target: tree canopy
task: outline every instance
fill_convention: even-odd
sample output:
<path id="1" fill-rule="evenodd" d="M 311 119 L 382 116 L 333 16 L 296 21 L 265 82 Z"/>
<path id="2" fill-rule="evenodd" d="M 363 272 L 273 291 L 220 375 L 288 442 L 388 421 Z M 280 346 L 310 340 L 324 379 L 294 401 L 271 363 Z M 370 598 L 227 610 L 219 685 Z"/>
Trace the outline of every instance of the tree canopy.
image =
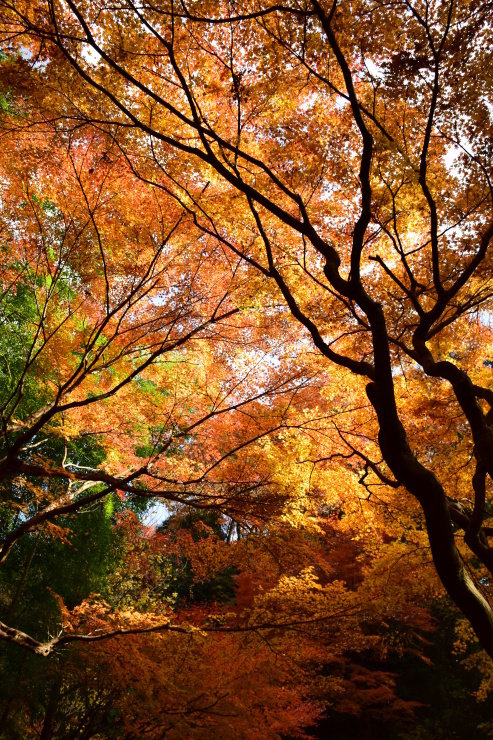
<path id="1" fill-rule="evenodd" d="M 428 644 L 435 639 L 465 654 L 465 665 L 481 673 L 480 697 L 493 687 L 493 518 L 492 255 L 493 66 L 491 2 L 414 0 L 208 1 L 0 0 L 0 321 L 0 481 L 0 615 L 7 689 L 3 721 L 42 737 L 163 737 L 250 737 L 295 735 L 319 720 L 327 704 L 346 714 L 366 712 L 377 721 L 412 715 L 421 699 L 399 693 L 392 663 L 396 656 L 429 664 Z M 40 677 L 27 711 L 21 700 L 24 664 Z M 70 714 L 79 718 L 80 735 L 71 735 Z"/>

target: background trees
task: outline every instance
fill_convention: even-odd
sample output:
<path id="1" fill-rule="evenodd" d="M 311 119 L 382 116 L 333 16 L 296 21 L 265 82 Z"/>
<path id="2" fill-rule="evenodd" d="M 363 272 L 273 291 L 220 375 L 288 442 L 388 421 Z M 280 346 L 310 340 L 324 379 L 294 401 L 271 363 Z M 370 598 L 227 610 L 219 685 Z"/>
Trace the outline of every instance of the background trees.
<path id="1" fill-rule="evenodd" d="M 491 115 L 490 5 L 486 3 L 293 3 L 281 5 L 209 2 L 107 5 L 68 2 L 1 2 L 3 45 L 3 304 L 3 473 L 6 489 L 3 559 L 14 557 L 24 537 L 32 553 L 36 537 L 64 538 L 72 515 L 105 500 L 107 510 L 158 498 L 180 519 L 184 509 L 215 511 L 217 533 L 191 540 L 220 573 L 251 572 L 251 560 L 236 542 L 284 539 L 277 568 L 263 586 L 276 592 L 283 578 L 297 574 L 289 589 L 303 591 L 304 567 L 333 595 L 337 569 L 324 583 L 313 538 L 329 513 L 347 542 L 358 529 L 366 535 L 356 584 L 346 581 L 344 608 L 353 631 L 351 594 L 356 587 L 365 615 L 379 575 L 402 558 L 424 575 L 414 594 L 391 592 L 394 605 L 437 593 L 427 562 L 428 541 L 438 577 L 489 653 L 493 653 L 489 487 L 492 455 L 490 368 Z M 114 599 L 110 611 L 92 602 L 80 612 L 116 626 L 182 628 L 154 605 L 122 619 Z M 2 636 L 38 652 L 50 652 L 69 638 L 32 637 L 5 623 Z M 169 537 L 165 582 L 180 562 L 188 569 L 187 540 L 180 534 L 180 555 Z M 307 532 L 293 557 L 286 543 L 297 526 Z M 332 612 L 319 605 L 318 619 L 329 625 Z M 380 620 L 389 605 L 380 593 Z M 285 627 L 293 617 L 280 611 Z"/>

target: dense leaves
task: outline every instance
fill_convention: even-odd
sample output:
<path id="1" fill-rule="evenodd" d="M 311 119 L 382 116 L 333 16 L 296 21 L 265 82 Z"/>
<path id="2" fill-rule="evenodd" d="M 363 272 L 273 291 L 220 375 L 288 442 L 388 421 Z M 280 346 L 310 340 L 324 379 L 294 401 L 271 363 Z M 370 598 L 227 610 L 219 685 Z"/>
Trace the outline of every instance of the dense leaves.
<path id="1" fill-rule="evenodd" d="M 7 685 L 2 720 L 13 736 L 67 737 L 276 737 L 300 734 L 326 711 L 353 716 L 357 733 L 422 717 L 426 730 L 436 734 L 414 675 L 452 672 L 465 707 L 486 699 L 493 684 L 492 529 L 493 425 L 492 359 L 492 3 L 364 0 L 280 4 L 210 0 L 103 3 L 91 0 L 0 0 L 0 361 L 0 554 L 2 670 Z M 478 716 L 470 731 L 488 731 L 488 716 Z M 400 660 L 410 679 L 398 678 Z M 27 692 L 26 675 L 37 676 Z"/>

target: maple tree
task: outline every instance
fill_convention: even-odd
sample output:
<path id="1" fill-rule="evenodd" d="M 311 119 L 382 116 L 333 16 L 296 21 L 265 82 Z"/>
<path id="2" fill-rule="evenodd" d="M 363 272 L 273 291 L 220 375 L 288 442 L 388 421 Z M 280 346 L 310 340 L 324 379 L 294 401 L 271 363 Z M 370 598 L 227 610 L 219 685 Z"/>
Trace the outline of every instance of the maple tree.
<path id="1" fill-rule="evenodd" d="M 307 530 L 294 558 L 283 544 L 276 571 L 256 552 L 266 571 L 257 581 L 273 597 L 282 586 L 286 628 L 296 615 L 296 593 L 316 592 L 321 565 L 312 538 L 326 511 L 343 513 L 336 527 L 347 534 L 352 516 L 367 533 L 365 572 L 355 576 L 364 613 L 369 616 L 378 577 L 402 557 L 427 577 L 407 595 L 394 586 L 390 601 L 412 603 L 418 592 L 438 593 L 425 562 L 428 543 L 440 582 L 467 619 L 487 654 L 493 657 L 491 480 L 493 462 L 491 324 L 492 152 L 490 3 L 414 0 L 392 5 L 378 0 L 285 3 L 208 1 L 106 4 L 73 0 L 1 0 L 2 68 L 2 234 L 3 408 L 1 476 L 8 493 L 2 506 L 4 563 L 24 537 L 64 538 L 72 516 L 99 502 L 162 500 L 178 517 L 184 508 L 217 512 L 227 540 L 176 534 L 155 542 L 168 553 L 164 570 L 211 567 L 211 578 L 233 566 L 246 578 L 256 571 L 242 542 L 264 538 L 275 548 L 277 527 Z M 45 642 L 4 623 L 0 636 L 40 654 L 88 637 L 92 618 L 105 637 L 116 630 L 162 630 L 155 640 L 181 639 L 182 623 L 141 600 L 147 569 L 131 588 L 133 608 L 88 601 L 65 614 L 66 633 Z M 245 626 L 237 615 L 217 628 L 232 645 Z M 84 439 L 95 440 L 99 454 L 80 448 Z M 316 618 L 330 625 L 330 614 L 319 604 Z M 355 585 L 347 581 L 340 598 L 351 600 Z M 203 625 L 204 616 L 192 610 L 189 624 Z M 305 569 L 312 566 L 310 585 L 303 587 Z M 331 595 L 337 576 L 321 586 Z M 280 627 L 270 613 L 264 629 Z M 288 563 L 297 575 L 287 588 Z M 314 617 L 305 603 L 299 619 Z M 380 596 L 380 618 L 390 607 Z M 358 631 L 348 606 L 348 628 Z"/>
<path id="2" fill-rule="evenodd" d="M 384 704 L 388 715 L 411 707 L 395 698 L 393 677 L 383 672 L 354 673 L 345 652 L 381 648 L 378 636 L 365 637 L 354 618 L 354 594 L 345 594 L 337 567 L 323 589 L 309 569 L 315 562 L 313 541 L 292 553 L 283 552 L 303 518 L 320 505 L 308 495 L 309 470 L 296 465 L 297 432 L 317 423 L 318 411 L 308 409 L 321 384 L 317 373 L 277 340 L 276 320 L 263 320 L 242 275 L 228 267 L 225 282 L 200 292 L 200 270 L 208 269 L 211 253 L 199 253 L 195 263 L 181 261 L 189 236 L 153 242 L 152 225 L 159 231 L 165 209 L 112 151 L 99 158 L 100 137 L 61 135 L 50 123 L 25 136 L 27 115 L 34 115 L 20 95 L 10 95 L 19 109 L 6 110 L 3 159 L 4 209 L 2 381 L 5 450 L 15 455 L 14 467 L 4 469 L 2 511 L 2 637 L 14 646 L 2 661 L 2 677 L 8 687 L 0 719 L 2 729 L 22 734 L 70 731 L 73 709 L 89 730 L 125 725 L 163 732 L 159 701 L 173 702 L 177 736 L 199 716 L 206 727 L 218 727 L 219 710 L 244 718 L 253 733 L 297 730 L 319 717 L 330 688 L 335 697 L 351 685 L 356 693 L 365 682 L 383 681 L 382 690 L 369 695 L 368 706 Z M 128 528 L 129 560 L 117 565 L 113 516 L 124 507 L 144 512 L 147 500 L 158 497 L 179 513 L 183 506 L 224 514 L 224 542 L 207 536 L 194 540 L 180 533 L 153 540 L 154 561 L 143 556 L 150 543 L 144 527 Z M 96 642 L 91 654 L 69 653 L 43 669 L 14 653 L 17 645 L 43 657 L 66 645 Z M 146 654 L 162 688 L 154 704 L 127 690 L 142 672 Z M 128 182 L 141 205 L 148 198 L 146 241 L 135 229 Z M 316 672 L 327 663 L 327 641 L 339 675 L 320 688 L 304 667 Z M 26 70 L 21 59 L 6 59 L 6 75 L 18 93 Z M 192 650 L 194 660 L 177 695 L 174 673 Z M 208 590 L 214 601 L 235 600 L 234 612 L 201 606 Z M 176 267 L 179 285 L 184 265 L 193 273 L 197 292 L 183 279 L 180 293 L 170 279 Z M 277 554 L 275 563 L 259 555 L 264 536 Z M 272 364 L 284 352 L 291 368 L 288 378 Z M 98 640 L 123 633 L 128 641 L 101 648 Z M 242 660 L 224 672 L 224 657 L 242 650 Z M 271 528 L 280 516 L 288 529 L 277 537 Z M 334 625 L 347 615 L 348 639 Z M 177 664 L 158 658 L 164 649 L 176 655 Z M 210 297 L 213 321 L 204 320 L 202 312 Z M 298 632 L 307 633 L 303 656 L 299 656 Z M 235 546 L 249 530 L 254 536 L 245 548 Z M 428 621 L 416 607 L 416 625 L 428 628 Z M 36 674 L 39 688 L 33 693 L 26 676 Z M 185 610 L 179 604 L 190 600 L 194 591 L 199 602 Z M 213 692 L 207 674 L 223 677 Z M 222 332 L 207 333 L 208 325 L 222 322 Z M 246 664 L 253 684 L 243 690 Z M 90 596 L 93 591 L 105 593 L 107 601 Z M 263 588 L 271 602 L 261 598 L 253 598 Z M 261 703 L 256 700 L 258 685 L 263 686 Z M 204 665 L 198 685 L 197 661 Z M 383 612 L 399 610 L 382 602 Z M 235 720 L 240 737 L 246 727 Z M 123 655 L 129 665 L 121 676 Z M 276 665 L 281 649 L 285 665 Z M 345 700 L 345 711 L 356 709 Z M 213 634 L 204 645 L 204 632 Z"/>

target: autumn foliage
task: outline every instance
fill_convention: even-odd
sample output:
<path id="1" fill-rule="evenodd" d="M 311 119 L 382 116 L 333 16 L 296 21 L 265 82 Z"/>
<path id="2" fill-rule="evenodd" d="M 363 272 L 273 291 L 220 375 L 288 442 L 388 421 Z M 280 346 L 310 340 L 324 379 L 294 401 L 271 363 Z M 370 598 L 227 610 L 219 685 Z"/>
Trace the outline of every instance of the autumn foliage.
<path id="1" fill-rule="evenodd" d="M 440 645 L 450 665 L 474 672 L 473 701 L 486 699 L 493 685 L 492 524 L 493 429 L 492 346 L 492 5 L 474 0 L 390 4 L 374 0 L 271 3 L 210 0 L 102 3 L 92 0 L 0 0 L 0 448 L 0 637 L 5 648 L 0 667 L 7 684 L 0 722 L 15 737 L 277 738 L 302 736 L 329 712 L 388 726 L 414 722 L 426 700 L 400 683 L 399 665 L 430 676 L 440 660 L 432 645 Z"/>

